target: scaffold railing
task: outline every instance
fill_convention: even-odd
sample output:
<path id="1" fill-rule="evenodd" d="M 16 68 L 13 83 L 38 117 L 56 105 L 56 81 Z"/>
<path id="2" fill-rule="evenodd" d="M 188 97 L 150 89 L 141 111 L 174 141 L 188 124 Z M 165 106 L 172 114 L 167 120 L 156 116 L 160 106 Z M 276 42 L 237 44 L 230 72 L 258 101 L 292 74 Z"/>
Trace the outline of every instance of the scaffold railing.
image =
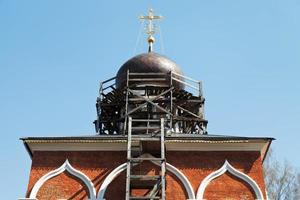
<path id="1" fill-rule="evenodd" d="M 116 76 L 100 83 L 99 97 L 96 104 L 98 117 L 95 123 L 97 132 L 101 134 L 127 134 L 127 124 L 129 115 L 135 118 L 148 119 L 154 119 L 158 117 L 164 117 L 169 125 L 169 133 L 205 134 L 206 130 L 207 122 L 204 117 L 204 100 L 202 86 L 202 82 L 180 74 L 171 71 L 167 73 L 140 73 L 127 71 L 125 81 L 124 87 L 116 87 Z"/>

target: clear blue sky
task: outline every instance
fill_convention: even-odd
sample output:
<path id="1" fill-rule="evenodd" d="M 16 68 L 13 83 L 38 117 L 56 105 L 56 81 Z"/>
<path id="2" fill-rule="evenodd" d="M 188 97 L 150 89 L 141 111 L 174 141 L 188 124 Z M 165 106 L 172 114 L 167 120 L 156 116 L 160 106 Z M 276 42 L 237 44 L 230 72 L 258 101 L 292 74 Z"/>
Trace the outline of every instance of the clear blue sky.
<path id="1" fill-rule="evenodd" d="M 0 126 L 2 155 L 0 162 L 2 199 L 14 199 L 24 196 L 28 181 L 31 161 L 19 138 L 27 136 L 62 136 L 95 134 L 92 122 L 96 118 L 95 102 L 100 81 L 115 75 L 119 67 L 132 56 L 140 26 L 137 17 L 146 12 L 151 3 L 156 12 L 166 17 L 161 23 L 166 55 L 177 62 L 182 68 L 185 74 L 203 81 L 206 100 L 206 116 L 209 122 L 208 127 L 209 133 L 248 136 L 264 136 L 273 137 L 277 139 L 272 145 L 280 159 L 287 159 L 300 169 L 299 147 L 300 133 L 300 55 L 300 0 L 262 0 L 242 1 L 238 0 L 218 1 L 201 1 L 197 0 L 181 1 L 168 0 L 151 2 L 139 0 L 126 1 L 116 0 L 107 1 L 93 0 L 86 1 L 66 0 L 23 1 L 7 0 L 0 0 Z M 137 53 L 147 51 L 141 40 Z"/>

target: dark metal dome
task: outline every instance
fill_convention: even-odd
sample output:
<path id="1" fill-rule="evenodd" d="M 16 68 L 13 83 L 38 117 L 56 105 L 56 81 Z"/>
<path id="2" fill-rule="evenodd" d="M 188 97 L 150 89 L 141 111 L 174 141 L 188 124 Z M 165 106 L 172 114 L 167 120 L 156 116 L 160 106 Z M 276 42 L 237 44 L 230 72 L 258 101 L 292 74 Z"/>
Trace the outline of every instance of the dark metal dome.
<path id="1" fill-rule="evenodd" d="M 128 69 L 130 73 L 163 73 L 167 74 L 171 71 L 181 75 L 183 75 L 183 74 L 180 68 L 176 63 L 165 57 L 159 54 L 152 52 L 148 52 L 150 53 L 144 53 L 136 56 L 127 61 L 126 63 L 122 65 L 117 74 L 116 80 L 116 84 L 117 88 L 121 88 L 125 86 L 126 86 L 126 76 Z M 184 85 L 178 82 L 172 84 L 179 89 L 184 89 Z M 143 83 L 146 84 L 156 84 L 158 83 L 146 82 L 148 83 Z M 169 84 L 169 78 L 166 83 Z M 176 77 L 180 79 L 182 78 L 178 77 Z M 163 81 L 162 84 L 164 84 Z"/>

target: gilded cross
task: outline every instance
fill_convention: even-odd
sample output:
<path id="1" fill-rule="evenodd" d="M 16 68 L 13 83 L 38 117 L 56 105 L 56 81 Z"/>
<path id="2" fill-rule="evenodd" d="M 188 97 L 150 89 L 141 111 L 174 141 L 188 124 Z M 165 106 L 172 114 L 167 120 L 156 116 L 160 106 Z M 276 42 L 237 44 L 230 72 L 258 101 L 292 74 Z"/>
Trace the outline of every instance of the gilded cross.
<path id="1" fill-rule="evenodd" d="M 153 51 L 152 50 L 152 46 L 155 41 L 155 38 L 153 36 L 155 33 L 155 27 L 154 20 L 159 20 L 163 18 L 164 17 L 160 16 L 154 15 L 154 13 L 153 9 L 149 9 L 149 11 L 148 15 L 143 15 L 138 18 L 142 20 L 147 20 L 146 32 L 148 36 L 149 52 Z"/>

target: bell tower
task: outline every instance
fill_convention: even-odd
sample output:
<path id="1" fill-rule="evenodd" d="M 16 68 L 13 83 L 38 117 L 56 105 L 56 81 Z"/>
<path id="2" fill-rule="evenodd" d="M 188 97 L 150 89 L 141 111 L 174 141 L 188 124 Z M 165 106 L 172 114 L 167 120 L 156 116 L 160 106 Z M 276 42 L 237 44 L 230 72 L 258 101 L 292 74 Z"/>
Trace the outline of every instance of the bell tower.
<path id="1" fill-rule="evenodd" d="M 165 200 L 166 180 L 165 181 L 166 165 L 165 137 L 178 134 L 191 135 L 202 135 L 207 134 L 206 128 L 207 122 L 204 118 L 204 98 L 202 92 L 202 86 L 201 81 L 197 81 L 184 75 L 179 66 L 174 62 L 164 56 L 153 52 L 153 48 L 155 29 L 154 21 L 163 18 L 160 16 L 155 16 L 151 8 L 147 16 L 141 16 L 140 19 L 147 20 L 146 32 L 148 36 L 148 43 L 149 47 L 148 52 L 135 56 L 122 65 L 116 76 L 105 81 L 101 82 L 99 98 L 96 105 L 98 118 L 95 122 L 96 132 L 101 135 L 122 135 L 127 137 L 127 162 L 126 185 L 126 200 L 135 199 L 160 199 Z M 160 168 L 153 174 L 143 173 L 142 170 L 136 170 L 135 166 L 138 165 L 144 166 L 144 162 L 156 162 Z M 143 189 L 147 191 L 146 195 L 133 195 L 137 189 Z"/>
<path id="2" fill-rule="evenodd" d="M 151 125 L 149 121 L 141 121 L 144 120 L 157 120 L 164 118 L 165 124 L 165 128 L 168 134 L 207 134 L 206 128 L 208 123 L 204 118 L 204 104 L 205 100 L 202 91 L 202 85 L 201 81 L 195 80 L 185 75 L 177 64 L 166 57 L 153 52 L 153 48 L 155 29 L 155 25 L 153 21 L 163 18 L 160 16 L 155 16 L 151 8 L 147 16 L 141 16 L 140 19 L 148 21 L 146 28 L 146 32 L 148 36 L 149 52 L 135 56 L 122 65 L 116 76 L 100 83 L 99 97 L 96 105 L 98 118 L 95 122 L 96 132 L 100 134 L 127 134 L 128 128 L 128 118 L 139 119 L 139 122 L 135 121 L 134 126 L 145 127 L 145 130 L 138 131 L 143 134 L 149 134 L 156 131 L 151 130 Z"/>

